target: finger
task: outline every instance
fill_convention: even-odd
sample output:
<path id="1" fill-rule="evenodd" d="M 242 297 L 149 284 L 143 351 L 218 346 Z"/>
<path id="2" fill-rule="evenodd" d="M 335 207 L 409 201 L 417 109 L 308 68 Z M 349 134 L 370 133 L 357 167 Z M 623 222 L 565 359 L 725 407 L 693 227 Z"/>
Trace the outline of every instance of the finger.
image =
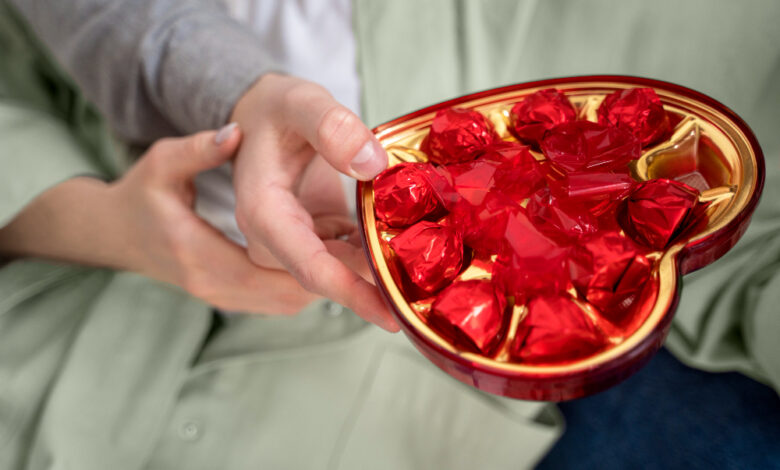
<path id="1" fill-rule="evenodd" d="M 193 263 L 198 263 L 196 270 L 203 275 L 191 281 L 188 287 L 193 293 L 219 307 L 242 312 L 274 314 L 293 314 L 321 297 L 302 288 L 295 278 L 285 271 L 266 269 L 256 266 L 247 259 L 244 249 L 231 241 L 214 228 L 202 221 L 192 231 L 191 245 L 198 247 Z"/>
<path id="2" fill-rule="evenodd" d="M 337 240 L 329 240 L 324 242 L 328 250 L 332 254 L 352 270 L 357 273 L 365 280 L 373 285 L 375 282 L 362 247 L 353 245 L 347 241 Z"/>
<path id="3" fill-rule="evenodd" d="M 341 175 L 325 160 L 317 154 L 309 163 L 300 179 L 300 183 L 294 191 L 302 205 L 308 212 L 314 215 L 321 214 L 349 214 L 349 207 L 347 203 L 347 197 Z"/>
<path id="4" fill-rule="evenodd" d="M 263 268 L 287 272 L 287 271 L 283 264 L 272 254 L 268 248 L 261 244 L 255 244 L 253 247 L 252 263 Z M 247 256 L 245 252 L 243 256 Z"/>
<path id="5" fill-rule="evenodd" d="M 309 142 L 316 151 L 338 171 L 361 180 L 370 180 L 387 167 L 388 161 L 387 154 L 371 132 L 354 113 L 336 101 L 324 88 L 311 84 L 297 86 L 288 96 L 287 119 L 292 128 Z"/>
<path id="6" fill-rule="evenodd" d="M 235 153 L 238 148 L 241 138 L 241 133 L 236 124 L 232 123 L 225 126 L 218 131 L 204 131 L 186 137 L 165 139 L 160 140 L 150 149 L 150 153 L 159 161 L 159 173 L 167 182 L 178 182 L 191 179 L 201 172 L 215 168 L 228 161 Z"/>
<path id="7" fill-rule="evenodd" d="M 335 215 L 322 215 L 313 217 L 315 234 L 322 240 L 328 240 L 337 239 L 345 236 L 349 236 L 356 228 L 354 222 L 347 216 L 337 214 Z"/>
<path id="8" fill-rule="evenodd" d="M 266 187 L 260 196 L 261 200 L 275 200 L 273 212 L 274 223 L 262 223 L 255 228 L 262 238 L 261 242 L 267 246 L 305 289 L 325 296 L 351 309 L 365 319 L 389 331 L 397 331 L 397 326 L 393 321 L 377 289 L 331 254 L 325 245 L 312 230 L 311 219 L 290 192 L 280 188 Z M 266 220 L 268 214 L 261 214 L 257 220 Z M 252 245 L 250 242 L 250 256 L 253 256 Z"/>

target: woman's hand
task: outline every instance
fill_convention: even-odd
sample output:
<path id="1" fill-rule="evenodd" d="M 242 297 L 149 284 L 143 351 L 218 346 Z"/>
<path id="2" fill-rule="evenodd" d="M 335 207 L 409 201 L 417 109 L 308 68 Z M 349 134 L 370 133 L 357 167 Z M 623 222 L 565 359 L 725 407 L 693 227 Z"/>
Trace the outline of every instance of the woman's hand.
<path id="1" fill-rule="evenodd" d="M 387 166 L 387 156 L 378 142 L 356 115 L 341 105 L 319 85 L 293 77 L 270 74 L 263 77 L 241 97 L 231 118 L 239 123 L 246 134 L 234 166 L 234 181 L 237 203 L 236 215 L 239 227 L 247 239 L 249 256 L 257 266 L 285 268 L 309 291 L 332 299 L 350 308 L 365 319 L 392 331 L 398 330 L 376 287 L 366 281 L 368 270 L 362 248 L 356 244 L 334 239 L 323 241 L 323 234 L 340 235 L 356 229 L 347 217 L 343 193 L 340 188 L 337 171 L 361 180 L 371 179 Z"/>
<path id="2" fill-rule="evenodd" d="M 0 230 L 0 253 L 40 257 L 134 271 L 177 286 L 219 308 L 237 311 L 289 314 L 296 312 L 318 297 L 304 290 L 288 272 L 256 266 L 248 259 L 245 250 L 231 242 L 193 212 L 194 193 L 193 179 L 198 173 L 221 165 L 233 156 L 241 141 L 241 132 L 234 126 L 228 126 L 220 132 L 202 132 L 189 137 L 160 140 L 121 179 L 111 184 L 84 177 L 68 180 L 48 190 L 32 202 L 9 224 Z"/>

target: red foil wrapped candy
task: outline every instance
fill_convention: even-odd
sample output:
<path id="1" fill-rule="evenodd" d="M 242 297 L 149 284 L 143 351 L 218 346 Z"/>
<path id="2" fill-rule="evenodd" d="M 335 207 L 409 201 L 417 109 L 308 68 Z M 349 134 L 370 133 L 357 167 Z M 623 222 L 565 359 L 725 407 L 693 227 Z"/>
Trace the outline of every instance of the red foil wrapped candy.
<path id="1" fill-rule="evenodd" d="M 437 172 L 439 176 L 438 180 L 435 175 L 431 176 L 432 186 L 438 198 L 442 201 L 448 210 L 452 210 L 456 205 L 466 202 L 473 204 L 481 204 L 486 194 L 495 188 L 499 167 L 497 163 L 480 160 L 448 165 L 437 168 Z"/>
<path id="2" fill-rule="evenodd" d="M 418 287 L 428 293 L 433 293 L 450 282 L 456 277 L 462 267 L 463 259 L 463 244 L 461 235 L 452 228 L 428 221 L 421 221 L 410 227 L 390 240 L 390 245 L 397 255 L 411 281 Z"/>
<path id="3" fill-rule="evenodd" d="M 472 204 L 464 200 L 453 207 L 447 222 L 462 234 L 465 244 L 480 254 L 489 256 L 498 253 L 505 244 L 507 223 L 510 216 L 514 213 L 523 209 L 511 199 L 500 192 L 491 192 L 486 194 L 480 204 Z"/>
<path id="4" fill-rule="evenodd" d="M 429 133 L 421 144 L 421 150 L 426 153 L 430 161 L 440 164 L 463 162 L 474 159 L 489 145 L 499 139 L 492 125 L 483 115 L 476 111 L 460 108 L 447 108 L 437 112 L 431 124 Z"/>
<path id="5" fill-rule="evenodd" d="M 560 124 L 576 120 L 576 110 L 566 96 L 555 89 L 545 89 L 531 94 L 513 106 L 510 111 L 510 130 L 518 139 L 529 144 L 538 145 L 541 141 L 546 131 Z"/>
<path id="6" fill-rule="evenodd" d="M 528 147 L 512 142 L 502 142 L 490 146 L 478 160 L 494 162 L 499 165 L 494 184 L 506 195 L 519 202 L 544 185 L 547 172 L 544 165 L 535 159 Z"/>
<path id="7" fill-rule="evenodd" d="M 670 129 L 669 118 L 659 98 L 652 88 L 630 88 L 607 95 L 598 110 L 599 123 L 628 129 L 639 139 L 643 147 L 653 144 L 665 136 Z"/>
<path id="8" fill-rule="evenodd" d="M 653 249 L 660 250 L 664 248 L 679 234 L 686 228 L 693 218 L 699 195 L 697 190 L 683 183 L 666 179 L 654 179 L 639 184 L 624 202 L 624 206 L 620 218 L 620 224 L 628 235 L 635 240 Z"/>
<path id="9" fill-rule="evenodd" d="M 599 217 L 606 214 L 602 221 L 606 218 L 614 218 L 614 211 L 622 199 L 626 197 L 637 183 L 628 173 L 595 172 L 586 172 L 569 173 L 548 178 L 550 191 L 555 198 L 575 207 L 584 207 L 589 214 Z"/>
<path id="10" fill-rule="evenodd" d="M 580 293 L 593 305 L 601 311 L 603 316 L 615 324 L 622 324 L 630 312 L 633 304 L 650 278 L 652 265 L 635 243 L 617 231 L 601 233 L 583 241 L 573 248 L 572 256 L 569 263 L 572 282 Z"/>
<path id="11" fill-rule="evenodd" d="M 543 293 L 556 293 L 565 291 L 569 283 L 567 264 L 569 253 L 569 247 L 549 237 L 534 226 L 523 209 L 511 213 L 507 220 L 506 231 L 506 242 L 494 265 L 493 278 L 507 295 L 514 296 L 518 299 L 525 299 L 534 294 Z"/>
<path id="12" fill-rule="evenodd" d="M 504 324 L 504 313 L 506 305 L 506 298 L 498 292 L 490 281 L 471 280 L 471 281 L 456 282 L 441 291 L 432 306 L 429 320 L 433 326 L 447 336 L 454 339 L 456 343 L 464 345 L 470 349 L 489 354 L 494 348 L 501 336 Z"/>
<path id="13" fill-rule="evenodd" d="M 526 208 L 530 219 L 539 230 L 549 237 L 563 243 L 575 240 L 598 231 L 598 220 L 584 204 L 561 197 L 557 197 L 552 194 L 549 188 L 542 188 L 531 196 Z"/>
<path id="14" fill-rule="evenodd" d="M 548 363 L 577 360 L 591 355 L 603 348 L 607 344 L 604 336 L 590 321 L 580 307 L 569 298 L 564 296 L 546 296 L 533 298 L 527 305 L 528 313 L 520 323 L 510 350 L 512 357 L 522 362 L 531 363 Z"/>
<path id="15" fill-rule="evenodd" d="M 546 133 L 541 144 L 541 148 L 545 156 L 557 167 L 567 172 L 590 171 L 609 171 L 621 169 L 626 169 L 628 163 L 640 157 L 641 146 L 638 140 L 629 131 L 619 128 L 598 124 L 588 121 L 575 121 L 557 126 Z"/>
<path id="16" fill-rule="evenodd" d="M 618 200 L 627 196 L 637 183 L 630 175 L 623 173 L 595 172 L 582 172 L 580 173 L 569 173 L 558 179 L 551 180 L 549 184 L 556 197 L 563 198 L 574 201 L 585 202 L 599 201 L 605 199 Z"/>
<path id="17" fill-rule="evenodd" d="M 404 227 L 416 222 L 436 210 L 440 205 L 426 176 L 428 172 L 435 171 L 430 164 L 422 163 L 400 163 L 386 170 L 376 177 L 374 184 L 374 193 L 376 213 L 378 218 L 393 227 Z"/>

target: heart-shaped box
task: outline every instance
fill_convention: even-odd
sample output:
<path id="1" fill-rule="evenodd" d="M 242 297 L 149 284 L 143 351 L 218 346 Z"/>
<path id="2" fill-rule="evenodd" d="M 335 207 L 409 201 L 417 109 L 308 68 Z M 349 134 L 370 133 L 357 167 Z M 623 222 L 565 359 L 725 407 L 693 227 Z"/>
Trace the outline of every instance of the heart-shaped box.
<path id="1" fill-rule="evenodd" d="M 521 399 L 562 401 L 595 393 L 619 382 L 643 366 L 663 344 L 680 295 L 680 276 L 710 264 L 729 250 L 744 233 L 761 194 L 764 178 L 764 160 L 759 146 L 749 127 L 733 112 L 712 98 L 678 85 L 650 79 L 624 76 L 583 76 L 545 80 L 503 87 L 458 98 L 422 109 L 377 127 L 374 133 L 389 155 L 390 166 L 403 162 L 427 161 L 427 156 L 420 149 L 437 111 L 452 107 L 472 109 L 486 116 L 502 139 L 512 141 L 509 114 L 512 106 L 530 94 L 549 88 L 556 88 L 572 102 L 580 119 L 596 121 L 598 108 L 608 94 L 630 88 L 653 88 L 674 125 L 666 139 L 645 149 L 631 167 L 631 174 L 638 182 L 656 178 L 676 179 L 702 188 L 699 201 L 706 204 L 706 220 L 664 249 L 651 255 L 653 266 L 648 288 L 638 301 L 641 321 L 627 329 L 611 331 L 609 347 L 581 359 L 548 364 L 525 363 L 507 356 L 506 348 L 524 317 L 524 308 L 512 309 L 510 325 L 498 351 L 490 357 L 462 347 L 425 321 L 430 305 L 408 300 L 398 261 L 388 241 L 398 232 L 382 230 L 377 223 L 372 182 L 359 183 L 357 190 L 357 204 L 364 246 L 377 284 L 403 331 L 426 357 L 447 373 L 465 383 L 494 394 Z M 476 278 L 485 278 L 485 272 L 475 265 L 464 268 Z"/>

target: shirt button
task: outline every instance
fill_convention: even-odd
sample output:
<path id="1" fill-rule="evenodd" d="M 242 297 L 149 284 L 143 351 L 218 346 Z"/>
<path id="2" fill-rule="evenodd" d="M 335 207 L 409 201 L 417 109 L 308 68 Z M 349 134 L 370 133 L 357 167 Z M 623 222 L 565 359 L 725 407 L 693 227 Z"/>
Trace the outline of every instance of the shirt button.
<path id="1" fill-rule="evenodd" d="M 190 441 L 194 441 L 198 439 L 201 434 L 201 430 L 200 426 L 195 422 L 189 421 L 182 424 L 179 430 L 179 435 L 183 440 Z"/>
<path id="2" fill-rule="evenodd" d="M 327 302 L 326 311 L 327 314 L 333 317 L 337 317 L 344 313 L 345 308 L 341 305 L 337 303 L 328 301 L 330 302 Z"/>

